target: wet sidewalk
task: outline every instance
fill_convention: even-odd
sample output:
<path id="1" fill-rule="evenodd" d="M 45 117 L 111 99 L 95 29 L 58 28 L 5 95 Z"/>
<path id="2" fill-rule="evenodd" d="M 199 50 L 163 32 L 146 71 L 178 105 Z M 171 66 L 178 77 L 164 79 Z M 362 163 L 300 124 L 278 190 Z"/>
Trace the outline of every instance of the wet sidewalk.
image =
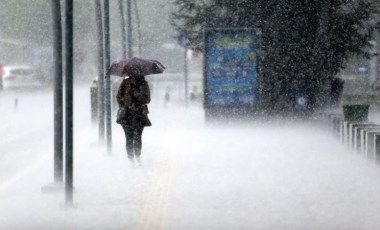
<path id="1" fill-rule="evenodd" d="M 204 125 L 202 109 L 198 108 L 153 108 L 150 115 L 153 126 L 144 130 L 142 165 L 130 164 L 125 154 L 123 132 L 117 125 L 113 126 L 113 150 L 111 155 L 107 154 L 104 146 L 97 143 L 97 129 L 86 125 L 75 131 L 74 183 L 75 189 L 74 198 L 75 208 L 65 208 L 63 192 L 46 194 L 41 192 L 41 187 L 52 181 L 52 154 L 45 154 L 0 187 L 0 229 L 293 229 L 380 229 L 378 214 L 380 210 L 380 166 L 350 152 L 325 132 L 309 123 L 296 124 L 277 121 L 271 123 Z"/>

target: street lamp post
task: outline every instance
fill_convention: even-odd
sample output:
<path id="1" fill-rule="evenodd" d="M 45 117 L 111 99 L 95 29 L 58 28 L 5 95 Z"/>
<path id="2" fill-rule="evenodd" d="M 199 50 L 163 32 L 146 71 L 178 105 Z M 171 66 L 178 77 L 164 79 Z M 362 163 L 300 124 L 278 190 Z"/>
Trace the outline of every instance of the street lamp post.
<path id="1" fill-rule="evenodd" d="M 73 0 L 66 0 L 65 15 L 65 30 L 66 34 L 65 39 L 66 48 L 65 57 L 65 69 L 66 79 L 65 84 L 66 111 L 65 115 L 66 121 L 66 153 L 65 164 L 66 168 L 65 183 L 65 200 L 67 206 L 73 206 L 73 74 L 73 10 Z"/>
<path id="2" fill-rule="evenodd" d="M 107 71 L 110 66 L 110 33 L 109 10 L 109 0 L 104 0 L 104 56 L 104 67 L 105 87 L 105 99 L 106 121 L 106 129 L 107 149 L 108 153 L 111 153 L 112 145 L 112 135 L 111 112 L 111 83 L 110 78 L 107 74 Z"/>
<path id="3" fill-rule="evenodd" d="M 61 14 L 61 10 L 60 1 L 51 0 L 51 4 L 52 8 L 53 26 L 53 49 L 54 71 L 54 183 L 63 183 L 63 86 L 62 47 L 62 35 Z"/>
<path id="4" fill-rule="evenodd" d="M 98 108 L 99 136 L 99 140 L 102 141 L 105 139 L 105 106 L 104 79 L 104 51 L 103 44 L 104 46 L 103 33 L 103 22 L 102 17 L 101 0 L 95 0 L 95 7 L 97 30 L 97 38 L 98 60 L 98 77 L 97 82 L 98 88 L 97 86 L 98 92 L 97 91 L 98 97 Z"/>

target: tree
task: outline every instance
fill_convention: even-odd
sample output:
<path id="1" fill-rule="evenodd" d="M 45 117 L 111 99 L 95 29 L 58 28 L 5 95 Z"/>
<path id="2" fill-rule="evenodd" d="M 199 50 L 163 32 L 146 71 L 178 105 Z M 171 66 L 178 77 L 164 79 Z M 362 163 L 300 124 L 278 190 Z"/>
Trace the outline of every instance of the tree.
<path id="1" fill-rule="evenodd" d="M 203 49 L 202 30 L 207 27 L 257 27 L 262 29 L 261 58 L 261 104 L 263 108 L 272 111 L 287 111 L 292 110 L 294 101 L 294 93 L 303 92 L 309 95 L 312 109 L 324 106 L 328 100 L 327 96 L 330 89 L 333 78 L 344 65 L 345 61 L 354 55 L 369 56 L 370 41 L 375 30 L 379 25 L 379 20 L 376 16 L 377 10 L 373 2 L 368 0 L 334 0 L 330 1 L 320 0 L 284 0 L 280 1 L 274 0 L 207 0 L 194 2 L 189 0 L 175 0 L 178 11 L 172 14 L 172 24 L 179 33 L 184 33 L 190 29 L 192 32 L 188 42 L 189 46 L 199 50 Z"/>

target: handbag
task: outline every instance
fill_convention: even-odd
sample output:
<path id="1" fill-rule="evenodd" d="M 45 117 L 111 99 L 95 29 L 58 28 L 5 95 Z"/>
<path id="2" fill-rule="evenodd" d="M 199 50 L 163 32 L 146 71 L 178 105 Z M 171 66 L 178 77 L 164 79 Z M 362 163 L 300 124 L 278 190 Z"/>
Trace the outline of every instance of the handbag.
<path id="1" fill-rule="evenodd" d="M 152 124 L 147 115 L 145 115 L 142 122 L 143 126 L 147 126 L 146 127 L 152 126 Z"/>
<path id="2" fill-rule="evenodd" d="M 129 112 L 127 107 L 123 106 L 119 108 L 117 114 L 116 123 L 123 125 L 127 123 L 128 116 Z"/>

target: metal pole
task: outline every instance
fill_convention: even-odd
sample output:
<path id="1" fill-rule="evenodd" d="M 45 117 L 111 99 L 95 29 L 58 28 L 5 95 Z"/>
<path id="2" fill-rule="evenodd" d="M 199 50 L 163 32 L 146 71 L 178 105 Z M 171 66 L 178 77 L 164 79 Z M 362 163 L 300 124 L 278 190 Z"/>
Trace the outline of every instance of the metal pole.
<path id="1" fill-rule="evenodd" d="M 370 62 L 370 66 L 369 77 L 371 85 L 371 87 L 373 83 L 377 81 L 377 54 L 376 56 L 377 46 L 378 45 L 377 42 L 374 40 L 373 40 L 369 42 L 371 43 L 373 47 L 371 47 L 370 51 L 371 55 Z"/>
<path id="2" fill-rule="evenodd" d="M 97 86 L 98 92 L 97 90 L 98 98 L 98 108 L 99 130 L 99 140 L 101 141 L 105 139 L 105 104 L 104 81 L 104 56 L 103 47 L 104 43 L 103 36 L 103 24 L 102 17 L 101 0 L 95 0 L 96 21 L 97 27 L 97 38 L 98 60 L 98 88 Z"/>
<path id="3" fill-rule="evenodd" d="M 52 0 L 51 3 L 52 8 L 53 26 L 53 48 L 54 70 L 54 182 L 59 183 L 63 182 L 63 86 L 62 47 L 62 35 L 61 12 L 61 8 L 60 1 Z"/>
<path id="4" fill-rule="evenodd" d="M 128 58 L 131 58 L 133 56 L 133 52 L 132 47 L 133 47 L 132 36 L 132 24 L 131 7 L 131 0 L 127 0 L 127 20 L 128 38 Z"/>
<path id="5" fill-rule="evenodd" d="M 125 22 L 124 7 L 123 0 L 119 0 L 119 7 L 121 19 L 121 27 L 122 45 L 122 58 L 124 59 L 126 58 L 127 48 L 126 33 Z"/>
<path id="6" fill-rule="evenodd" d="M 3 84 L 2 75 L 4 74 L 4 70 L 2 65 L 0 63 L 0 92 L 3 91 Z"/>
<path id="7" fill-rule="evenodd" d="M 73 206 L 73 0 L 66 0 L 65 15 L 65 30 L 66 34 L 65 38 L 66 44 L 65 60 L 66 80 L 65 90 L 66 102 L 66 139 L 66 156 L 65 160 L 66 164 L 65 191 L 65 200 L 67 206 Z"/>
<path id="8" fill-rule="evenodd" d="M 141 26 L 139 12 L 137 2 L 137 0 L 133 0 L 134 8 L 135 8 L 136 20 L 138 36 L 138 55 L 141 56 L 142 50 L 142 41 Z"/>
<path id="9" fill-rule="evenodd" d="M 184 61 L 184 74 L 185 90 L 185 105 L 187 108 L 188 104 L 188 62 L 187 53 L 188 47 L 187 49 L 187 44 L 185 44 Z"/>
<path id="10" fill-rule="evenodd" d="M 109 0 L 104 0 L 104 54 L 105 56 L 104 61 L 105 91 L 105 97 L 106 119 L 106 131 L 107 147 L 108 153 L 110 153 L 112 148 L 112 137 L 111 110 L 111 83 L 110 78 L 111 77 L 107 76 L 106 72 L 110 66 L 110 33 L 109 12 Z"/>

